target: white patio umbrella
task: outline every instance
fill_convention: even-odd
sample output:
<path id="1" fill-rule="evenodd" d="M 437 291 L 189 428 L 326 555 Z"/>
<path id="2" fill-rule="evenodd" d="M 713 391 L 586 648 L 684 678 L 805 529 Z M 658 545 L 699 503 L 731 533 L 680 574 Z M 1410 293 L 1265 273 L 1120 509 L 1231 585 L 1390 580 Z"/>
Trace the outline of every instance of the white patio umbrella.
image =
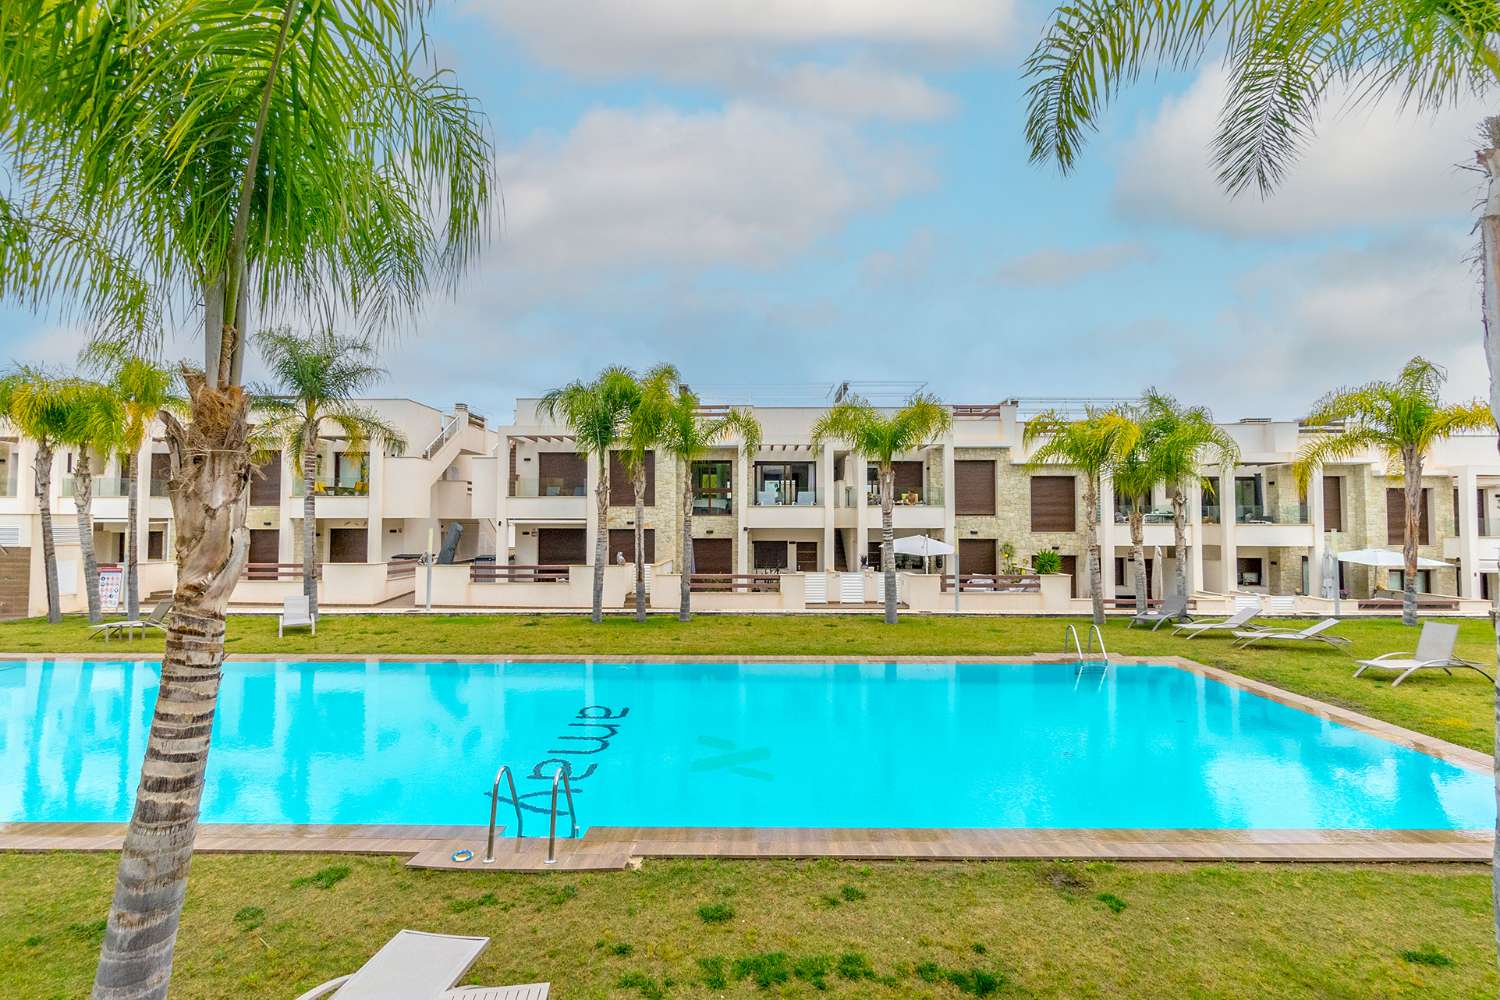
<path id="1" fill-rule="evenodd" d="M 956 550 L 952 545 L 925 535 L 914 535 L 895 538 L 893 544 L 893 553 L 904 554 L 921 557 L 925 560 L 935 556 L 944 556 L 953 554 Z"/>
<path id="2" fill-rule="evenodd" d="M 1334 613 L 1336 617 L 1339 613 L 1339 603 L 1340 595 L 1338 579 L 1338 557 L 1332 549 L 1325 549 L 1322 562 L 1322 596 L 1326 599 L 1331 599 L 1334 603 Z"/>
<path id="3" fill-rule="evenodd" d="M 1154 547 L 1150 585 L 1150 594 L 1153 599 L 1162 600 L 1164 591 L 1164 583 L 1163 554 L 1162 549 L 1159 545 Z"/>
<path id="4" fill-rule="evenodd" d="M 1401 552 L 1388 549 L 1371 548 L 1350 551 L 1338 554 L 1337 559 L 1342 562 L 1381 568 L 1399 569 L 1404 567 L 1404 560 Z M 1419 556 L 1417 562 L 1418 569 L 1450 568 L 1450 563 Z"/>

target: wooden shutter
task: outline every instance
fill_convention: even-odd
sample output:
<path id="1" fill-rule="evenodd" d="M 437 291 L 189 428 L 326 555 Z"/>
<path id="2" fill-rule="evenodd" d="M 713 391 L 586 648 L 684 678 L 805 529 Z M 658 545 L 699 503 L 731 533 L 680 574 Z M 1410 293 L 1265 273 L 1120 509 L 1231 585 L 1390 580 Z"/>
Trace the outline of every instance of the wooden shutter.
<path id="1" fill-rule="evenodd" d="M 913 492 L 921 493 L 923 487 L 924 471 L 924 463 L 920 461 L 899 461 L 893 463 L 894 484 L 897 497 L 904 493 Z"/>
<path id="2" fill-rule="evenodd" d="M 332 528 L 330 532 L 330 562 L 339 563 L 362 563 L 367 561 L 367 552 L 368 532 L 362 528 Z"/>
<path id="3" fill-rule="evenodd" d="M 1401 545 L 1404 541 L 1405 494 L 1404 488 L 1386 488 L 1387 510 L 1388 545 Z M 1430 490 L 1424 489 L 1421 492 L 1421 506 L 1419 521 L 1418 543 L 1422 545 L 1430 545 Z"/>
<path id="4" fill-rule="evenodd" d="M 274 452 L 266 462 L 258 466 L 252 474 L 250 489 L 250 505 L 255 506 L 279 506 L 281 497 L 281 452 Z"/>
<path id="5" fill-rule="evenodd" d="M 955 511 L 957 515 L 991 516 L 996 513 L 996 463 L 992 460 L 962 460 L 954 462 L 954 479 Z"/>
<path id="6" fill-rule="evenodd" d="M 1342 477 L 1325 474 L 1323 478 L 1323 514 L 1325 530 L 1343 531 L 1342 518 Z"/>
<path id="7" fill-rule="evenodd" d="M 1030 478 L 1031 530 L 1043 532 L 1072 532 L 1076 530 L 1075 491 L 1075 476 L 1034 476 Z"/>
<path id="8" fill-rule="evenodd" d="M 635 540 L 633 527 L 622 529 L 609 529 L 607 560 L 612 563 L 617 562 L 617 553 L 623 553 L 626 563 L 635 563 Z M 654 529 L 649 528 L 644 530 L 645 562 L 655 563 L 654 538 Z"/>
<path id="9" fill-rule="evenodd" d="M 757 571 L 764 570 L 782 570 L 788 567 L 788 546 L 785 540 L 753 541 L 753 557 L 754 567 Z"/>
<path id="10" fill-rule="evenodd" d="M 150 457 L 150 481 L 161 483 L 160 495 L 166 496 L 165 487 L 170 478 L 170 455 L 165 453 L 152 453 Z"/>
<path id="11" fill-rule="evenodd" d="M 248 563 L 269 563 L 273 564 L 279 562 L 279 529 L 250 529 Z"/>
<path id="12" fill-rule="evenodd" d="M 616 451 L 610 454 L 610 476 L 609 505 L 613 507 L 634 507 L 634 491 L 629 477 L 626 473 L 620 452 Z M 655 459 L 654 452 L 646 452 L 644 461 L 646 485 L 644 499 L 645 506 L 655 506 Z"/>
<path id="13" fill-rule="evenodd" d="M 692 542 L 694 573 L 705 573 L 728 574 L 733 572 L 732 543 L 728 538 L 696 538 Z"/>
<path id="14" fill-rule="evenodd" d="M 538 455 L 539 492 L 543 495 L 582 495 L 581 487 L 585 487 L 587 482 L 587 464 L 584 457 L 572 452 L 543 452 Z M 549 493 L 550 488 L 560 486 L 560 491 L 556 494 Z M 629 504 L 634 505 L 632 493 Z M 629 493 L 628 482 L 625 487 Z"/>
<path id="15" fill-rule="evenodd" d="M 544 565 L 584 565 L 587 561 L 587 531 L 582 528 L 539 528 L 537 532 L 538 546 L 538 563 Z"/>
<path id="16" fill-rule="evenodd" d="M 818 543 L 814 541 L 798 541 L 796 545 L 796 567 L 799 572 L 815 572 L 817 568 L 818 550 Z"/>
<path id="17" fill-rule="evenodd" d="M 147 560 L 162 560 L 164 556 L 164 546 L 165 530 L 149 530 L 148 535 L 146 556 Z"/>
<path id="18" fill-rule="evenodd" d="M 960 575 L 975 574 L 994 574 L 997 570 L 997 549 L 995 541 L 991 539 L 960 539 L 958 544 L 959 550 L 959 571 Z"/>

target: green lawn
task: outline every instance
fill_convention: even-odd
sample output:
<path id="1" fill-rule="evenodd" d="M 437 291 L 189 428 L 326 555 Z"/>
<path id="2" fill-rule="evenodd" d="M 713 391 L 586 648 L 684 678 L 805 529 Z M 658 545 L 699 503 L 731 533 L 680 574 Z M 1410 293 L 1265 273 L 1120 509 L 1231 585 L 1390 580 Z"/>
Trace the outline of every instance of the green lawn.
<path id="1" fill-rule="evenodd" d="M 642 625 L 626 617 L 612 617 L 600 625 L 572 616 L 386 616 L 325 616 L 315 638 L 302 631 L 278 641 L 271 616 L 231 617 L 226 644 L 232 652 L 390 654 L 461 655 L 555 654 L 561 657 L 668 654 L 704 656 L 769 655 L 883 656 L 1020 654 L 1060 649 L 1064 622 L 1059 619 L 906 617 L 896 627 L 885 626 L 877 616 L 700 616 L 687 625 L 661 614 Z M 1173 639 L 1167 631 L 1129 630 L 1117 619 L 1105 628 L 1110 651 L 1138 655 L 1183 655 L 1459 744 L 1491 752 L 1494 745 L 1493 687 L 1472 671 L 1424 674 L 1392 689 L 1389 677 L 1368 676 L 1354 680 L 1350 655 L 1326 648 L 1232 649 L 1227 638 Z M 71 618 L 54 627 L 38 619 L 0 625 L 0 652 L 111 652 L 160 651 L 161 636 L 130 642 L 90 642 L 82 618 Z M 1364 657 L 1415 646 L 1415 631 L 1386 618 L 1343 623 L 1337 631 L 1354 639 L 1354 653 Z M 1458 655 L 1489 665 L 1495 662 L 1493 633 L 1487 620 L 1463 620 Z"/>
<path id="2" fill-rule="evenodd" d="M 1024 863 L 898 863 L 654 861 L 635 873 L 529 875 L 415 872 L 389 859 L 205 855 L 196 859 L 178 947 L 173 996 L 179 1000 L 233 996 L 287 997 L 354 968 L 400 927 L 491 936 L 494 941 L 466 981 L 492 984 L 550 979 L 560 1000 L 590 997 L 814 996 L 820 991 L 849 997 L 1242 998 L 1492 998 L 1497 991 L 1487 872 L 1473 867 L 1190 866 Z M 42 999 L 82 997 L 88 989 L 113 876 L 114 856 L 0 857 L 0 995 Z M 297 880 L 337 865 L 349 873 L 327 888 Z"/>

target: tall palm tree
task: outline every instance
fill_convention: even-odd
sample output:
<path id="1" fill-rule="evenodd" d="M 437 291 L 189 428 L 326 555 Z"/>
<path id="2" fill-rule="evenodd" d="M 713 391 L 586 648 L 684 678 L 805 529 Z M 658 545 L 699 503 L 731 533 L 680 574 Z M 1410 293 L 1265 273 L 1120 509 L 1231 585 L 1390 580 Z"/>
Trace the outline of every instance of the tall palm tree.
<path id="1" fill-rule="evenodd" d="M 95 980 L 95 997 L 164 997 L 198 816 L 223 652 L 224 608 L 247 556 L 246 489 L 250 475 L 249 400 L 240 382 L 249 306 L 323 315 L 349 312 L 374 329 L 405 321 L 435 284 L 450 289 L 487 237 L 493 155 L 481 110 L 442 70 L 427 70 L 426 4 L 322 0 L 181 0 L 171 4 L 8 0 L 0 10 L 0 148 L 32 169 L 18 177 L 14 204 L 63 204 L 107 237 L 108 251 L 168 298 L 204 302 L 204 370 L 184 373 L 191 402 L 187 424 L 165 413 L 179 569 L 158 696 L 155 714 Z"/>
<path id="2" fill-rule="evenodd" d="M 22 436 L 35 444 L 33 467 L 41 526 L 45 585 L 48 603 L 48 622 L 56 624 L 62 621 L 56 554 L 55 532 L 51 502 L 51 478 L 56 450 L 69 433 L 71 380 L 38 367 L 22 366 L 0 378 L 0 416 Z"/>
<path id="3" fill-rule="evenodd" d="M 751 455 L 760 447 L 762 428 L 751 410 L 735 407 L 711 418 L 700 413 L 700 400 L 687 385 L 680 385 L 666 420 L 660 440 L 663 451 L 675 460 L 683 487 L 681 497 L 682 564 L 679 568 L 681 580 L 679 621 L 691 621 L 691 577 L 695 570 L 692 527 L 695 492 L 693 465 L 711 448 L 728 438 L 737 437 L 741 453 Z"/>
<path id="4" fill-rule="evenodd" d="M 99 569 L 93 534 L 92 504 L 93 494 L 93 460 L 96 456 L 104 460 L 116 450 L 124 420 L 124 407 L 108 385 L 72 378 L 66 384 L 66 427 L 59 442 L 77 449 L 73 486 L 81 560 L 84 572 L 88 619 L 96 625 L 103 619 L 99 588 Z"/>
<path id="5" fill-rule="evenodd" d="M 1300 449 L 1292 470 L 1302 491 L 1306 491 L 1314 474 L 1324 465 L 1374 450 L 1384 453 L 1393 468 L 1402 470 L 1405 502 L 1403 529 L 1403 624 L 1416 626 L 1416 584 L 1424 461 L 1435 443 L 1461 431 L 1495 429 L 1488 406 L 1479 400 L 1445 406 L 1439 397 L 1447 372 L 1422 357 L 1412 358 L 1395 381 L 1381 381 L 1333 390 L 1316 403 L 1305 421 L 1310 425 L 1340 427 L 1337 431 L 1315 437 Z"/>
<path id="6" fill-rule="evenodd" d="M 599 471 L 595 489 L 596 519 L 592 608 L 592 622 L 602 622 L 604 570 L 607 558 L 611 451 L 620 439 L 623 423 L 639 390 L 638 382 L 628 369 L 616 366 L 604 369 L 591 381 L 575 381 L 546 393 L 537 405 L 538 414 L 547 420 L 559 420 L 572 432 L 577 453 L 595 461 Z"/>
<path id="7" fill-rule="evenodd" d="M 645 585 L 644 511 L 647 486 L 647 457 L 661 443 L 673 405 L 675 389 L 680 382 L 679 372 L 672 365 L 661 364 L 651 368 L 639 378 L 625 415 L 622 430 L 622 465 L 632 484 L 634 504 L 634 578 L 635 620 L 645 622 L 647 615 Z"/>
<path id="8" fill-rule="evenodd" d="M 838 441 L 877 466 L 881 497 L 882 523 L 881 557 L 884 580 L 885 623 L 897 623 L 897 585 L 893 547 L 894 463 L 897 455 L 926 448 L 952 427 L 952 412 L 931 394 L 918 393 L 893 414 L 883 414 L 860 396 L 852 396 L 835 404 L 816 421 L 812 429 L 811 442 L 815 452 L 827 441 Z"/>
<path id="9" fill-rule="evenodd" d="M 124 422 L 118 441 L 118 459 L 127 482 L 127 513 L 125 587 L 127 617 L 134 621 L 139 615 L 139 547 L 137 543 L 139 516 L 138 478 L 135 472 L 135 463 L 140 461 L 149 428 L 159 411 L 167 407 L 181 414 L 183 399 L 176 390 L 178 377 L 175 372 L 134 351 L 123 341 L 102 341 L 92 346 L 85 359 L 100 368 L 114 395 L 123 406 Z"/>
<path id="10" fill-rule="evenodd" d="M 325 423 L 340 432 L 346 443 L 345 454 L 357 459 L 365 455 L 370 444 L 387 449 L 404 449 L 407 443 L 401 433 L 373 411 L 354 402 L 355 397 L 379 382 L 388 372 L 375 363 L 376 352 L 368 342 L 339 336 L 328 330 L 303 339 L 285 330 L 270 330 L 256 335 L 257 346 L 270 374 L 271 382 L 253 386 L 258 421 L 254 436 L 260 452 L 282 451 L 300 458 L 303 489 L 302 547 L 303 587 L 312 614 L 317 612 L 319 564 L 316 534 L 316 488 L 320 446 L 324 439 Z"/>
<path id="11" fill-rule="evenodd" d="M 1188 593 L 1187 503 L 1190 484 L 1201 480 L 1204 465 L 1212 464 L 1227 472 L 1239 462 L 1239 448 L 1233 438 L 1215 423 L 1208 408 L 1200 406 L 1186 407 L 1167 394 L 1151 388 L 1143 395 L 1144 431 L 1159 480 L 1170 490 L 1174 530 L 1174 571 L 1176 592 L 1185 598 Z"/>
<path id="12" fill-rule="evenodd" d="M 1135 443 L 1115 464 L 1112 470 L 1112 479 L 1116 497 L 1125 496 L 1128 503 L 1127 521 L 1131 542 L 1131 554 L 1135 578 L 1133 585 L 1137 615 L 1146 613 L 1149 591 L 1144 552 L 1144 530 L 1145 516 L 1149 511 L 1152 492 L 1162 478 L 1150 440 L 1145 433 L 1145 414 L 1139 407 L 1121 408 L 1120 413 L 1135 424 L 1133 431 Z M 1101 511 L 1103 517 L 1114 517 L 1114 511 Z"/>
<path id="13" fill-rule="evenodd" d="M 1030 464 L 1060 464 L 1073 467 L 1083 474 L 1086 536 L 1093 623 L 1102 627 L 1104 623 L 1101 558 L 1098 529 L 1103 475 L 1111 474 L 1136 445 L 1141 426 L 1120 410 L 1089 408 L 1083 419 L 1068 419 L 1055 411 L 1045 411 L 1028 421 L 1022 438 L 1026 446 L 1037 445 L 1031 452 Z"/>

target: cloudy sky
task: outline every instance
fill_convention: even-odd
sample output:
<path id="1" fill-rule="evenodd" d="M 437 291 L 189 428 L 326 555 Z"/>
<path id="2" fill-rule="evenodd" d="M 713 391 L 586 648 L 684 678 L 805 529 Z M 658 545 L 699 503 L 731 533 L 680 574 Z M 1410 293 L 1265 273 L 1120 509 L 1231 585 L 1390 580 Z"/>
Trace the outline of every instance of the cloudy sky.
<path id="1" fill-rule="evenodd" d="M 1482 108 L 1469 103 L 1424 120 L 1382 106 L 1346 110 L 1336 101 L 1286 187 L 1271 200 L 1226 198 L 1215 185 L 1206 152 L 1223 82 L 1217 67 L 1142 83 L 1110 110 L 1074 176 L 1027 164 L 1021 63 L 1050 7 L 992 0 L 579 0 L 460 0 L 441 5 L 433 25 L 436 50 L 491 115 L 506 209 L 499 236 L 456 299 L 432 301 L 416 331 L 387 346 L 388 393 L 505 416 L 515 395 L 533 394 L 609 363 L 675 362 L 692 382 L 734 396 L 849 380 L 922 382 L 952 401 L 979 402 L 1018 396 L 1125 396 L 1153 384 L 1212 406 L 1220 417 L 1295 416 L 1331 385 L 1391 375 L 1416 351 L 1449 366 L 1454 396 L 1486 388 L 1471 247 L 1477 175 L 1463 169 Z M 0 359 L 67 362 L 82 337 L 51 317 L 0 311 Z M 173 354 L 198 354 L 186 335 L 168 345 Z"/>

